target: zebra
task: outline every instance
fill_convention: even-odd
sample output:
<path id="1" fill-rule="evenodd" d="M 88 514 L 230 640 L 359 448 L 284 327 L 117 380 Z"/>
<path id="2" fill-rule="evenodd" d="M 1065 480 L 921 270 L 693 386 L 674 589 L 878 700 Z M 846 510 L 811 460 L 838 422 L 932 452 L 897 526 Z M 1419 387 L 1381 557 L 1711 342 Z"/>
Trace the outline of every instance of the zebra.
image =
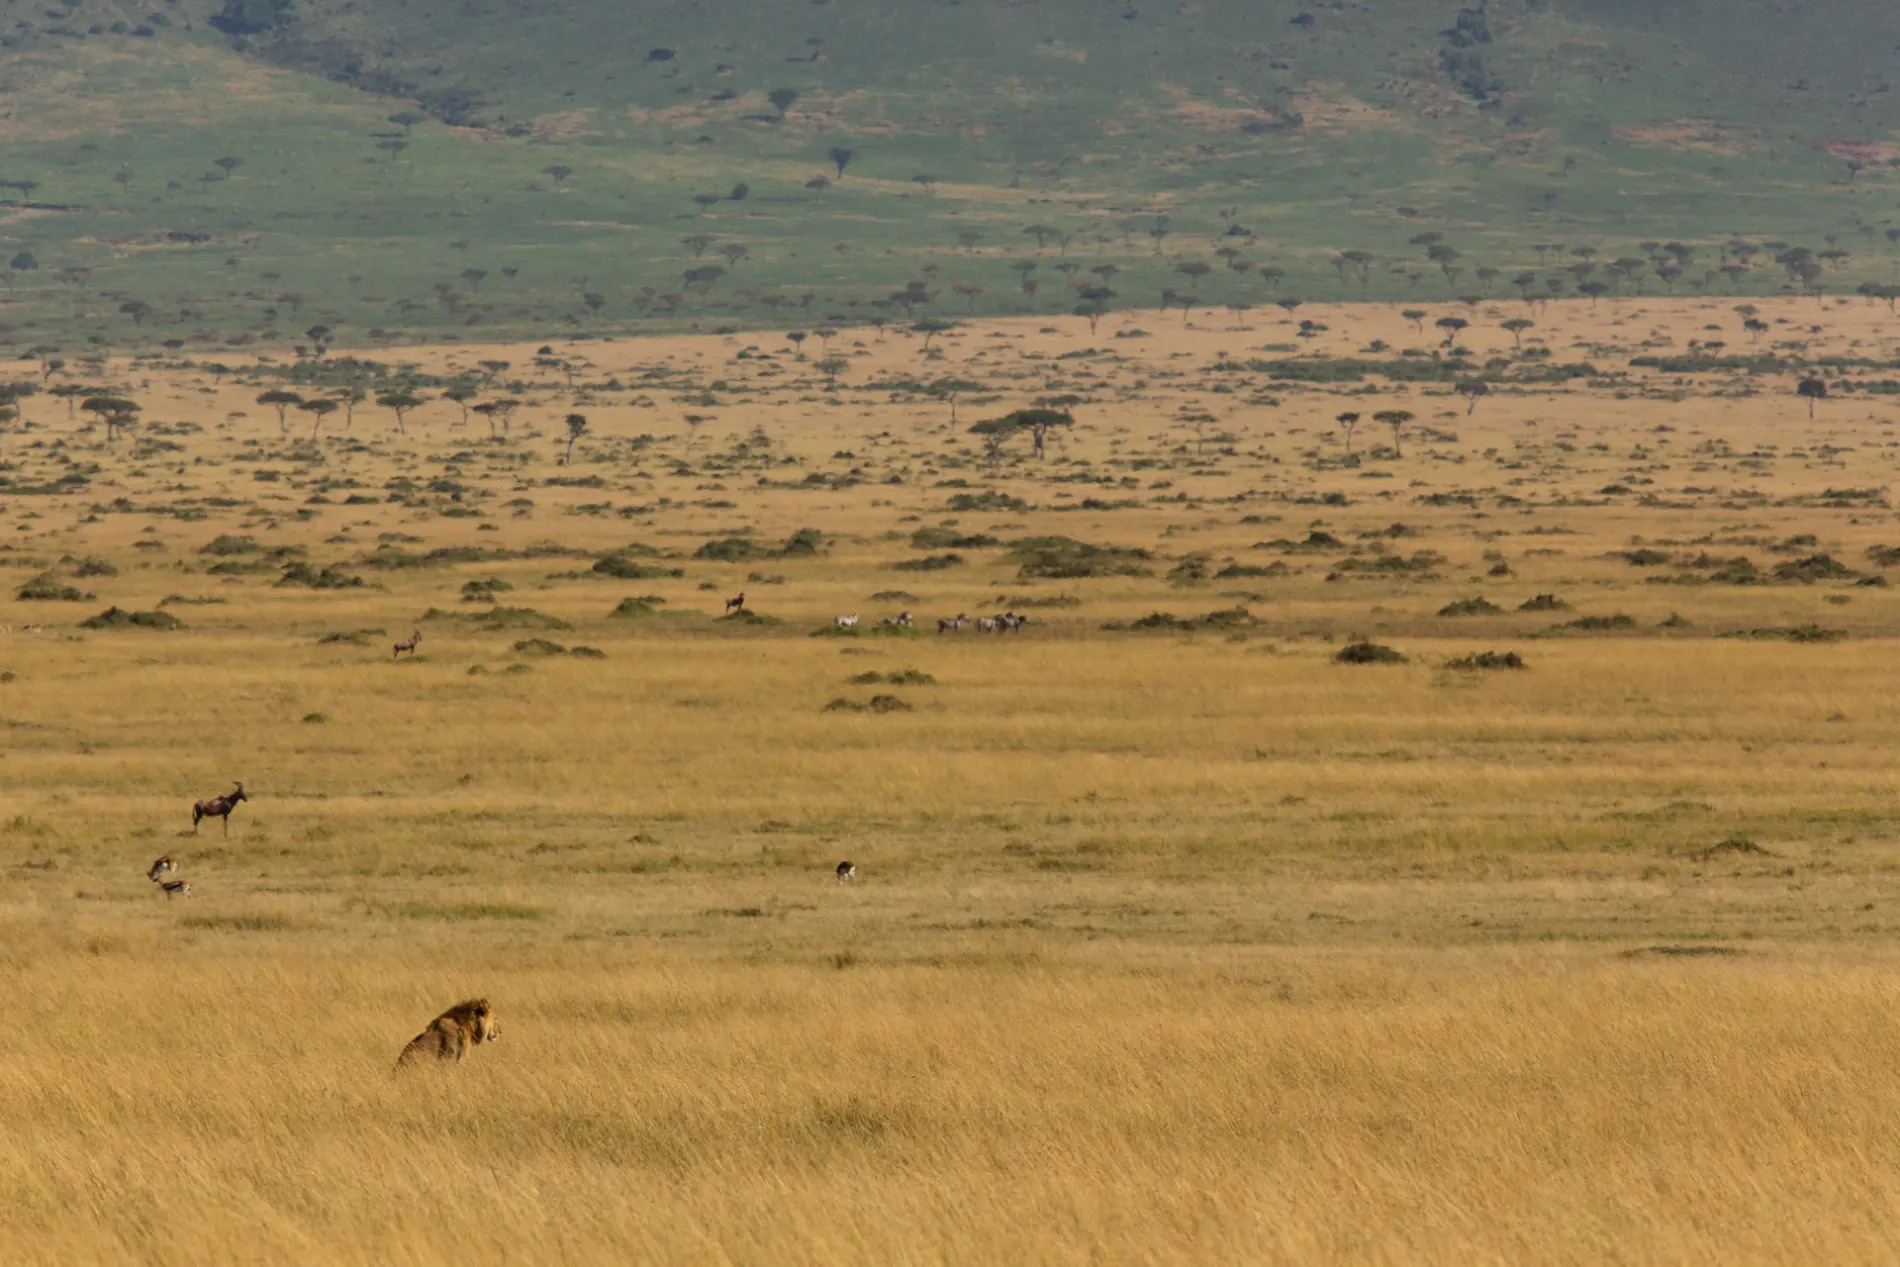
<path id="1" fill-rule="evenodd" d="M 847 860 L 838 863 L 836 869 L 837 883 L 841 885 L 855 882 L 857 875 L 857 869 L 854 863 Z"/>
<path id="2" fill-rule="evenodd" d="M 220 817 L 223 821 L 224 834 L 228 837 L 229 817 L 238 803 L 249 800 L 241 782 L 236 782 L 234 792 L 194 802 L 193 810 L 193 833 L 197 833 L 201 820 L 207 817 Z"/>
<path id="3" fill-rule="evenodd" d="M 170 855 L 165 855 L 155 860 L 148 871 L 148 879 L 154 882 L 161 882 L 165 876 L 176 871 L 176 863 Z"/>
<path id="4" fill-rule="evenodd" d="M 998 631 L 998 617 L 983 616 L 977 619 L 977 631 L 984 633 L 992 633 Z"/>
<path id="5" fill-rule="evenodd" d="M 855 629 L 859 623 L 859 616 L 856 612 L 849 615 L 839 615 L 834 618 L 834 625 L 840 629 Z"/>
<path id="6" fill-rule="evenodd" d="M 393 658 L 400 658 L 401 653 L 408 652 L 413 656 L 421 639 L 420 631 L 416 629 L 407 639 L 397 642 L 393 646 Z"/>
<path id="7" fill-rule="evenodd" d="M 938 631 L 940 635 L 947 632 L 960 632 L 962 626 L 968 619 L 966 614 L 960 613 L 955 619 L 938 619 Z"/>
<path id="8" fill-rule="evenodd" d="M 736 597 L 725 600 L 725 617 L 732 617 L 744 610 L 745 595 L 742 590 Z"/>
<path id="9" fill-rule="evenodd" d="M 1012 612 L 1007 612 L 998 618 L 999 632 L 1019 632 L 1029 621 L 1028 617 L 1016 615 Z"/>
<path id="10" fill-rule="evenodd" d="M 168 901 L 174 897 L 181 896 L 187 899 L 192 898 L 192 891 L 190 883 L 180 880 L 162 882 L 161 887 L 165 893 Z"/>
<path id="11" fill-rule="evenodd" d="M 885 618 L 882 623 L 888 627 L 909 629 L 915 627 L 911 613 L 907 610 L 900 612 L 897 616 Z"/>

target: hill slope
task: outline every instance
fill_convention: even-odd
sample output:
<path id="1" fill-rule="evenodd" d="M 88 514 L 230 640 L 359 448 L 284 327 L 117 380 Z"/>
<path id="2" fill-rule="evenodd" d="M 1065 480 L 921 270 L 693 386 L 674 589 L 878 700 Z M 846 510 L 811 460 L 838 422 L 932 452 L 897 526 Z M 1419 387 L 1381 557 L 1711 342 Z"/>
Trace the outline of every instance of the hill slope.
<path id="1" fill-rule="evenodd" d="M 1893 92 L 1900 12 L 1863 0 L 1714 0 L 1658 7 L 1633 0 L 1510 0 L 1477 8 L 1396 0 L 1272 7 L 1234 0 L 1157 4 L 1142 0 L 780 0 L 756 4 L 389 0 L 78 0 L 64 9 L 20 11 L 0 50 L 0 172 L 16 199 L 1 219 L 7 336 L 19 343 L 277 341 L 322 324 L 335 339 L 446 337 L 474 326 L 513 335 L 702 324 L 739 326 L 1141 306 L 1352 296 L 1418 300 L 1694 287 L 1748 296 L 1799 286 L 1837 292 L 1891 279 L 1900 138 Z"/>

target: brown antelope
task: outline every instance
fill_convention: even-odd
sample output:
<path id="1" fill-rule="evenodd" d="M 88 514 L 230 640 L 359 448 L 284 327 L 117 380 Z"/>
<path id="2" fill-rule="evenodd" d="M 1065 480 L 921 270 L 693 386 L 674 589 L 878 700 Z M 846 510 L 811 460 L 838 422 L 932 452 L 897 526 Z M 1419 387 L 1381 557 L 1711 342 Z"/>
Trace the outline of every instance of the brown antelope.
<path id="1" fill-rule="evenodd" d="M 188 899 L 192 897 L 192 892 L 190 883 L 180 880 L 162 882 L 161 887 L 164 891 L 168 901 L 174 897 L 181 896 Z"/>
<path id="2" fill-rule="evenodd" d="M 745 602 L 745 595 L 742 590 L 736 597 L 725 600 L 725 617 L 732 617 L 743 610 Z"/>
<path id="3" fill-rule="evenodd" d="M 194 835 L 198 830 L 201 822 L 206 817 L 220 817 L 223 821 L 224 833 L 228 838 L 229 817 L 238 803 L 248 800 L 242 784 L 238 781 L 233 792 L 195 802 L 193 808 Z"/>
<path id="4" fill-rule="evenodd" d="M 393 658 L 399 658 L 402 653 L 407 652 L 413 656 L 421 639 L 420 630 L 412 632 L 409 638 L 395 643 L 393 647 Z"/>
<path id="5" fill-rule="evenodd" d="M 938 619 L 938 631 L 939 635 L 949 632 L 960 632 L 962 626 L 968 619 L 966 614 L 960 613 L 955 619 Z"/>
<path id="6" fill-rule="evenodd" d="M 153 863 L 148 871 L 148 879 L 154 882 L 161 882 L 166 875 L 175 872 L 176 864 L 170 854 L 159 858 Z"/>
<path id="7" fill-rule="evenodd" d="M 841 885 L 855 882 L 857 871 L 855 864 L 847 860 L 839 862 L 836 868 L 837 883 Z"/>

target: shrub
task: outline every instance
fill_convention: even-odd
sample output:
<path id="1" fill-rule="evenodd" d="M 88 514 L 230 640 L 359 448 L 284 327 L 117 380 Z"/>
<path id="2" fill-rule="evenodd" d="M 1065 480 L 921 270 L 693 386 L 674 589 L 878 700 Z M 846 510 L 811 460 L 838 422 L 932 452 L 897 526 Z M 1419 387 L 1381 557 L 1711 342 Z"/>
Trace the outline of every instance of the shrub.
<path id="1" fill-rule="evenodd" d="M 1334 656 L 1335 662 L 1345 664 L 1407 664 L 1407 658 L 1397 650 L 1377 643 L 1362 640 L 1350 643 Z"/>
<path id="2" fill-rule="evenodd" d="M 80 624 L 82 628 L 93 629 L 143 628 L 168 631 L 185 628 L 183 622 L 169 612 L 159 611 L 132 612 L 114 606 Z"/>
<path id="3" fill-rule="evenodd" d="M 1773 576 L 1778 580 L 1808 584 L 1819 580 L 1847 578 L 1855 575 L 1852 570 L 1826 554 L 1818 554 L 1795 560 L 1789 560 L 1773 567 Z"/>
<path id="4" fill-rule="evenodd" d="M 901 711 L 912 711 L 912 706 L 893 695 L 885 694 L 873 695 L 869 703 L 869 707 L 872 711 L 880 714 Z"/>
<path id="5" fill-rule="evenodd" d="M 671 569 L 643 562 L 625 552 L 617 552 L 602 557 L 595 562 L 591 570 L 596 574 L 617 579 L 649 579 L 684 576 L 684 569 Z"/>
<path id="6" fill-rule="evenodd" d="M 641 619 L 659 614 L 657 608 L 663 605 L 666 601 L 663 597 L 654 595 L 624 598 L 609 614 L 609 618 L 634 619 Z"/>
<path id="7" fill-rule="evenodd" d="M 1099 546 L 1060 536 L 1022 538 L 1011 545 L 1010 558 L 1019 561 L 1019 577 L 1063 579 L 1116 576 L 1148 576 L 1153 572 L 1142 564 L 1153 557 L 1146 549 Z"/>
<path id="8" fill-rule="evenodd" d="M 952 496 L 947 503 L 948 510 L 955 512 L 1005 511 L 1023 511 L 1029 509 L 1028 503 L 1014 497 L 992 490 L 979 493 L 959 493 Z"/>
<path id="9" fill-rule="evenodd" d="M 911 537 L 911 546 L 921 549 L 970 549 L 1000 545 L 998 538 L 984 534 L 963 534 L 949 528 L 939 527 L 923 527 L 914 531 Z"/>
<path id="10" fill-rule="evenodd" d="M 560 644 L 537 638 L 516 641 L 511 648 L 515 654 L 545 656 L 566 655 L 568 649 Z"/>
<path id="11" fill-rule="evenodd" d="M 286 568 L 281 578 L 276 584 L 280 587 L 298 585 L 316 589 L 338 589 L 363 587 L 367 584 L 362 577 L 340 571 L 335 566 L 327 566 L 319 570 L 304 562 L 297 562 Z"/>
<path id="12" fill-rule="evenodd" d="M 1571 605 L 1552 594 L 1539 594 L 1519 605 L 1517 610 L 1521 612 L 1569 611 Z"/>
<path id="13" fill-rule="evenodd" d="M 1664 552 L 1652 549 L 1645 548 L 1622 552 L 1622 556 L 1626 561 L 1635 566 L 1652 566 L 1669 562 L 1669 556 Z"/>
<path id="14" fill-rule="evenodd" d="M 801 528 L 789 537 L 782 548 L 781 554 L 790 557 L 800 557 L 816 555 L 824 544 L 823 534 L 819 530 L 812 528 Z"/>
<path id="15" fill-rule="evenodd" d="M 1502 608 L 1480 596 L 1455 601 L 1440 609 L 1437 614 L 1442 617 L 1451 617 L 1498 614 L 1502 612 Z"/>
<path id="16" fill-rule="evenodd" d="M 81 591 L 49 571 L 31 579 L 18 591 L 16 597 L 21 601 L 88 601 L 96 595 Z"/>
<path id="17" fill-rule="evenodd" d="M 1505 652 L 1485 651 L 1448 660 L 1444 667 L 1450 670 L 1496 670 L 1500 669 L 1521 670 L 1528 667 L 1517 652 Z"/>
<path id="18" fill-rule="evenodd" d="M 728 537 L 708 541 L 695 551 L 693 558 L 721 562 L 740 562 L 752 560 L 766 553 L 751 541 L 740 537 Z"/>
<path id="19" fill-rule="evenodd" d="M 1826 643 L 1839 641 L 1848 637 L 1845 630 L 1824 628 L 1813 624 L 1791 627 L 1765 627 L 1721 633 L 1718 637 L 1733 639 L 1781 640 L 1799 643 Z"/>
<path id="20" fill-rule="evenodd" d="M 246 536 L 220 535 L 200 549 L 199 554 L 219 556 L 232 556 L 256 553 L 262 549 L 253 538 Z"/>
<path id="21" fill-rule="evenodd" d="M 457 620 L 480 624 L 495 628 L 518 628 L 563 629 L 568 627 L 564 621 L 530 608 L 498 607 L 482 612 L 464 613 L 430 608 L 419 618 L 424 621 Z"/>
<path id="22" fill-rule="evenodd" d="M 913 572 L 926 572 L 943 570 L 962 565 L 965 561 L 961 555 L 953 552 L 939 555 L 932 555 L 917 559 L 901 561 L 893 565 L 894 570 Z"/>

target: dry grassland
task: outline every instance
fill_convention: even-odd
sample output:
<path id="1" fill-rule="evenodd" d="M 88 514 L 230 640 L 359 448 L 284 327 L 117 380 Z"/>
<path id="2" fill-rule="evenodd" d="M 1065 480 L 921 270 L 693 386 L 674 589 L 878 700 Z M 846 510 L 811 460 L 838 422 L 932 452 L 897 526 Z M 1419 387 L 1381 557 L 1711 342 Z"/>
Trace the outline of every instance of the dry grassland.
<path id="1" fill-rule="evenodd" d="M 310 444 L 230 379 L 143 363 L 111 369 L 146 421 L 113 445 L 42 396 L 3 440 L 14 490 L 80 470 L 84 487 L 0 495 L 0 946 L 13 1012 L 0 1034 L 0 1259 L 10 1263 L 1883 1262 L 1900 1234 L 1900 1022 L 1895 590 L 1894 410 L 1883 395 L 1835 392 L 1811 421 L 1790 380 L 1629 370 L 1630 356 L 1743 333 L 1723 305 L 1662 301 L 1541 310 L 1526 343 L 1602 373 L 1478 402 L 1377 380 L 1304 386 L 1218 365 L 1294 339 L 1280 318 L 1140 314 L 1152 333 L 1002 323 L 940 335 L 941 363 L 909 336 L 846 332 L 838 389 L 775 336 L 565 346 L 578 382 L 542 375 L 504 443 L 436 401 L 397 434 L 373 404 Z M 435 1012 L 474 993 L 494 1000 L 504 1036 L 456 1069 L 392 1078 L 395 1053 Z M 1763 311 L 1806 354 L 1895 359 L 1886 309 L 1803 302 Z M 1053 393 L 1079 394 L 1076 431 L 992 470 L 966 426 Z M 1432 345 L 1394 310 L 1307 307 L 1321 355 Z M 1122 550 L 1141 575 L 1034 577 L 1016 542 L 1051 535 Z M 1032 620 L 1019 635 L 936 634 L 936 618 L 1014 609 Z M 193 837 L 189 805 L 238 779 L 254 799 Z M 105 607 L 173 613 L 182 630 L 82 628 Z M 984 384 L 957 411 L 901 385 L 950 375 Z M 535 358 L 533 347 L 416 353 L 428 367 Z M 1462 336 L 1479 356 L 1512 352 L 1500 305 Z M 167 902 L 143 872 L 167 852 L 196 896 Z M 1355 636 L 1396 648 L 1406 664 L 1336 664 Z M 42 574 L 93 598 L 14 602 Z M 1447 667 L 1482 651 L 1518 652 L 1523 671 Z M 572 409 L 591 420 L 570 468 L 557 465 Z M 1400 457 L 1372 412 L 1414 412 Z M 732 536 L 756 546 L 736 563 L 695 556 Z M 1333 416 L 1364 411 L 1350 466 Z M 824 534 L 816 554 L 780 553 L 800 528 Z M 1020 504 L 955 511 L 950 499 L 988 493 Z M 762 623 L 718 618 L 740 589 Z M 920 633 L 873 631 L 908 608 Z M 1442 613 L 1481 595 L 1497 613 Z"/>

